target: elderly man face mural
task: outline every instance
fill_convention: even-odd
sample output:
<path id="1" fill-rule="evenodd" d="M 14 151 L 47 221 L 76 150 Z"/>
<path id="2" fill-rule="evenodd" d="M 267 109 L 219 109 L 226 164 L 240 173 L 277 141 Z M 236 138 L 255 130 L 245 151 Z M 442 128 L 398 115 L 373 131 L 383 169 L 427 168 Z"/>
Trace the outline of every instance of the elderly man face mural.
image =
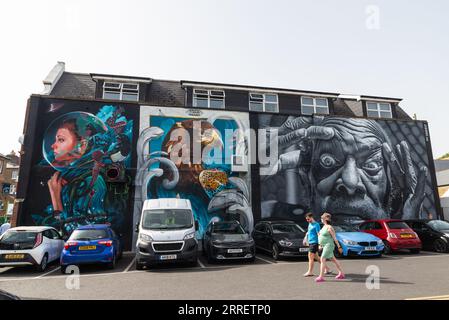
<path id="1" fill-rule="evenodd" d="M 307 119 L 303 117 L 287 120 L 279 129 L 279 135 L 278 139 L 281 152 L 283 147 L 289 146 L 290 150 L 292 145 L 310 141 L 308 149 L 292 151 L 280 155 L 276 171 L 307 166 L 309 184 L 311 199 L 311 209 L 315 212 L 330 212 L 339 216 L 354 216 L 364 219 L 373 219 L 388 218 L 393 216 L 403 218 L 418 218 L 425 195 L 424 190 L 427 168 L 423 167 L 416 172 L 407 144 L 404 140 L 393 149 L 384 131 L 376 121 L 364 119 L 338 118 L 334 117 Z"/>

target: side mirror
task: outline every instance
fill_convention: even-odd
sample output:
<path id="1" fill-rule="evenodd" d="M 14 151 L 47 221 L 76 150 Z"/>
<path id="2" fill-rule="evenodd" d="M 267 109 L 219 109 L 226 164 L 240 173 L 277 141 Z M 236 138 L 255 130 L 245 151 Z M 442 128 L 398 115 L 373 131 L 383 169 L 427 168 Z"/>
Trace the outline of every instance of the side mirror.
<path id="1" fill-rule="evenodd" d="M 195 221 L 195 230 L 198 231 L 199 229 L 199 223 L 196 219 Z"/>
<path id="2" fill-rule="evenodd" d="M 136 223 L 135 230 L 136 233 L 139 233 L 139 223 Z"/>

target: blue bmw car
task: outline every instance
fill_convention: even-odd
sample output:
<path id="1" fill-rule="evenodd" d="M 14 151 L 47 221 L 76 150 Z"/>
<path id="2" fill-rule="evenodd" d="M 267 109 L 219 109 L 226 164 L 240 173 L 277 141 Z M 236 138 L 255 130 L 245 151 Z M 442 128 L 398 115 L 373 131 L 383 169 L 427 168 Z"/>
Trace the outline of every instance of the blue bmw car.
<path id="1" fill-rule="evenodd" d="M 121 258 L 122 254 L 122 246 L 120 238 L 109 225 L 97 224 L 99 225 L 90 225 L 82 226 L 73 231 L 73 232 L 66 242 L 60 258 L 61 272 L 65 273 L 67 266 L 71 265 L 92 264 L 103 264 L 111 269 L 115 268 L 117 260 Z"/>
<path id="2" fill-rule="evenodd" d="M 341 225 L 339 226 L 333 226 L 336 232 L 336 236 L 343 250 L 342 256 L 375 256 L 379 257 L 383 254 L 384 246 L 383 241 L 379 238 L 375 236 L 370 234 L 357 231 L 355 227 L 348 225 Z"/>

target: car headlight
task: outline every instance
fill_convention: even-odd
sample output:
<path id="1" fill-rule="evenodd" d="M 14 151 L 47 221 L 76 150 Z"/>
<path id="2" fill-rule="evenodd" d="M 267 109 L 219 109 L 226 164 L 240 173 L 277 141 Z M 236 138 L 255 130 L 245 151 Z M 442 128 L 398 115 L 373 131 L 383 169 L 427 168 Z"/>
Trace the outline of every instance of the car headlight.
<path id="1" fill-rule="evenodd" d="M 286 240 L 280 240 L 279 243 L 281 246 L 285 246 L 289 247 L 293 245 L 294 244 L 290 241 Z"/>
<path id="2" fill-rule="evenodd" d="M 139 237 L 141 241 L 146 242 L 150 242 L 154 240 L 149 235 L 141 233 Z"/>
<path id="3" fill-rule="evenodd" d="M 351 245 L 354 246 L 359 244 L 355 241 L 350 240 L 346 239 L 344 239 L 342 240 L 344 244 L 349 245 Z"/>
<path id="4" fill-rule="evenodd" d="M 379 240 L 377 241 L 378 245 L 383 245 L 383 241 L 381 240 Z"/>
<path id="5" fill-rule="evenodd" d="M 195 232 L 190 232 L 192 233 L 189 233 L 184 236 L 184 240 L 186 240 L 193 239 L 195 236 Z"/>

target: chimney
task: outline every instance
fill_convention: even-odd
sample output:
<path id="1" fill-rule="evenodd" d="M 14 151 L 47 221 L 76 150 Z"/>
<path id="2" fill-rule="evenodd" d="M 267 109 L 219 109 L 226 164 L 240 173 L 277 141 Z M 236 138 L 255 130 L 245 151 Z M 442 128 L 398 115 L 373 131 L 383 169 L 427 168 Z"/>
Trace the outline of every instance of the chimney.
<path id="1" fill-rule="evenodd" d="M 43 81 L 44 87 L 44 91 L 41 93 L 44 95 L 49 95 L 64 72 L 65 70 L 65 62 L 60 62 L 58 61 L 57 63 Z"/>

